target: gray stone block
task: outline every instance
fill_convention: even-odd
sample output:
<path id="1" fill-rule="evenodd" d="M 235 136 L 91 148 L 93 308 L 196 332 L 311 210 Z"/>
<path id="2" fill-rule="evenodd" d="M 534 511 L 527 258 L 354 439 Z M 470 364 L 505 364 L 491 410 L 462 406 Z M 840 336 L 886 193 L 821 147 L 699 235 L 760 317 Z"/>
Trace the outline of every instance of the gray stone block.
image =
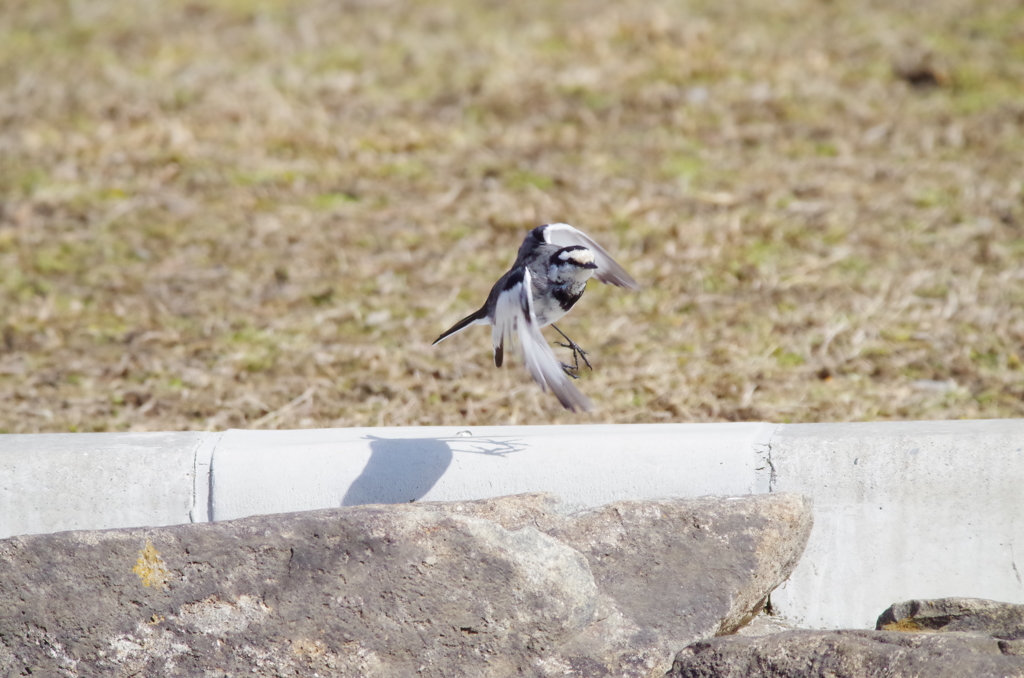
<path id="1" fill-rule="evenodd" d="M 936 631 L 943 632 L 956 631 L 980 633 L 1004 640 L 1013 641 L 1024 639 L 1024 605 L 1007 603 L 983 599 L 953 597 L 939 599 L 906 601 L 892 605 L 878 618 L 876 629 L 904 631 Z"/>
<path id="2" fill-rule="evenodd" d="M 1024 676 L 1024 658 L 1005 654 L 999 640 L 978 635 L 954 633 L 944 634 L 912 634 L 884 631 L 842 630 L 838 631 L 789 631 L 761 637 L 723 637 L 699 641 L 679 652 L 671 670 L 664 678 L 920 678 L 1014 678 Z"/>
<path id="3" fill-rule="evenodd" d="M 551 496 L 527 495 L 475 502 L 366 506 L 249 518 L 219 523 L 14 537 L 0 542 L 0 663 L 14 672 L 62 676 L 306 676 L 427 677 L 565 675 L 654 677 L 664 674 L 679 643 L 734 627 L 755 612 L 767 593 L 787 575 L 810 533 L 810 511 L 805 499 L 791 495 L 620 503 L 565 517 Z"/>

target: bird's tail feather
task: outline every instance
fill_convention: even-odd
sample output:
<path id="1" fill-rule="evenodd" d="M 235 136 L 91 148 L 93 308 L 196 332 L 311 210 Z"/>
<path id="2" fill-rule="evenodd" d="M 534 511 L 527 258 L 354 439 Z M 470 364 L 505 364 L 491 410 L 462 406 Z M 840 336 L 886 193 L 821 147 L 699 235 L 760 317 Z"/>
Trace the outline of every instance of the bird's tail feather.
<path id="1" fill-rule="evenodd" d="M 431 345 L 435 345 L 441 341 L 473 324 L 488 324 L 485 317 L 487 316 L 485 308 L 482 308 L 459 321 L 453 326 L 442 334 Z"/>

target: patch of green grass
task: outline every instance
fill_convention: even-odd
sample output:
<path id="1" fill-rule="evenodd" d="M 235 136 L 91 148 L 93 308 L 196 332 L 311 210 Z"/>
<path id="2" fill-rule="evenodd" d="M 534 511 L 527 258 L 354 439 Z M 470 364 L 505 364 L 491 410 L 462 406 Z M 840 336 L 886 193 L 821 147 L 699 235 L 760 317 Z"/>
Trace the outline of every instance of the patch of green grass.
<path id="1" fill-rule="evenodd" d="M 390 178 L 410 180 L 422 179 L 428 175 L 428 168 L 424 162 L 416 158 L 404 158 L 381 164 L 378 169 L 379 177 L 386 179 Z"/>
<path id="2" fill-rule="evenodd" d="M 913 202 L 916 207 L 922 208 L 926 208 L 948 206 L 955 202 L 955 196 L 951 195 L 948 188 L 944 189 L 940 188 L 929 188 L 918 191 L 913 198 Z"/>
<path id="3" fill-rule="evenodd" d="M 835 157 L 839 155 L 839 151 L 836 145 L 830 142 L 817 142 L 814 147 L 815 154 L 822 157 Z"/>
<path id="4" fill-rule="evenodd" d="M 265 169 L 249 171 L 239 169 L 228 174 L 233 183 L 241 187 L 268 186 L 286 187 L 292 184 L 300 175 L 293 170 L 279 170 Z"/>
<path id="5" fill-rule="evenodd" d="M 354 194 L 343 192 L 333 192 L 329 193 L 325 193 L 314 196 L 310 203 L 312 207 L 318 210 L 332 210 L 347 204 L 359 202 L 360 198 Z"/>
<path id="6" fill-rule="evenodd" d="M 243 369 L 251 373 L 268 371 L 274 367 L 281 353 L 281 337 L 260 329 L 249 327 L 244 327 L 232 333 L 229 340 L 231 346 L 235 352 L 234 356 Z"/>
<path id="7" fill-rule="evenodd" d="M 1004 360 L 1000 352 L 994 349 L 988 350 L 973 350 L 971 353 L 971 359 L 982 367 L 988 369 L 997 369 Z"/>
<path id="8" fill-rule="evenodd" d="M 520 168 L 505 174 L 503 178 L 504 183 L 511 189 L 519 190 L 528 187 L 534 187 L 543 190 L 547 190 L 553 187 L 555 182 L 551 177 L 540 174 L 524 168 Z"/>
<path id="9" fill-rule="evenodd" d="M 779 366 L 784 368 L 788 368 L 801 366 L 806 363 L 806 359 L 801 355 L 778 347 L 772 354 Z"/>
<path id="10" fill-rule="evenodd" d="M 692 182 L 700 177 L 705 168 L 704 163 L 699 156 L 692 154 L 680 154 L 668 158 L 663 161 L 660 169 L 665 176 L 675 178 L 688 185 Z"/>
<path id="11" fill-rule="evenodd" d="M 76 246 L 71 243 L 66 242 L 58 244 L 44 246 L 36 250 L 32 263 L 34 271 L 43 275 L 64 274 L 81 272 L 88 263 L 87 259 L 90 253 L 84 248 Z"/>

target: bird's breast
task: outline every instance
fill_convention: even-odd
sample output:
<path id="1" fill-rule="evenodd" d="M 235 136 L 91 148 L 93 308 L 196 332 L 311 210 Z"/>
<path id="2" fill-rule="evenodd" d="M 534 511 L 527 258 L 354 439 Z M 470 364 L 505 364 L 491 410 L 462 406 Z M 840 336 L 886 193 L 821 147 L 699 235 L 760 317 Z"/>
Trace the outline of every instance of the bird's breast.
<path id="1" fill-rule="evenodd" d="M 572 282 L 567 284 L 551 286 L 546 295 L 535 295 L 534 304 L 534 311 L 540 326 L 545 326 L 558 320 L 566 314 L 582 296 L 587 283 Z"/>

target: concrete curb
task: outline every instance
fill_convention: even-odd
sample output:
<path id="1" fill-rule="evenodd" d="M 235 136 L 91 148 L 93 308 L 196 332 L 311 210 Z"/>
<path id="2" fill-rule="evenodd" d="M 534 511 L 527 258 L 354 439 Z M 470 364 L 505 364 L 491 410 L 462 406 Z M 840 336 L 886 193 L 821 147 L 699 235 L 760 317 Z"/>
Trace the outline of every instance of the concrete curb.
<path id="1" fill-rule="evenodd" d="M 191 522 L 190 512 L 196 499 L 197 450 L 211 434 L 200 432 L 158 433 L 0 435 L 0 538 L 20 534 L 48 533 L 68 530 L 170 525 Z"/>
<path id="2" fill-rule="evenodd" d="M 373 503 L 461 500 L 537 491 L 557 492 L 573 507 L 597 506 L 614 500 L 795 491 L 814 498 L 816 526 L 803 559 L 789 582 L 773 594 L 774 609 L 800 626 L 819 628 L 872 628 L 876 616 L 892 603 L 911 598 L 982 597 L 1024 604 L 1024 420 L 782 425 L 758 423 L 579 426 L 433 427 L 160 433 L 0 435 L 0 536 L 69 530 L 162 525 L 230 519 L 249 515 Z"/>
<path id="3" fill-rule="evenodd" d="M 757 423 L 725 424 L 474 427 L 459 429 L 428 427 L 332 429 L 289 431 L 228 431 L 215 449 L 213 517 L 222 520 L 257 514 L 371 503 L 465 500 L 537 491 L 554 492 L 575 509 L 600 505 L 617 500 L 717 494 L 746 494 L 768 490 L 767 466 L 752 450 L 766 444 L 776 426 Z"/>
<path id="4" fill-rule="evenodd" d="M 771 595 L 773 604 L 800 625 L 812 628 L 873 628 L 875 620 L 891 603 L 917 598 L 976 597 L 1024 604 L 1024 420 L 906 422 L 782 425 L 771 441 L 770 459 L 775 472 L 769 490 L 802 492 L 815 500 L 815 527 L 802 560 L 787 583 Z"/>

